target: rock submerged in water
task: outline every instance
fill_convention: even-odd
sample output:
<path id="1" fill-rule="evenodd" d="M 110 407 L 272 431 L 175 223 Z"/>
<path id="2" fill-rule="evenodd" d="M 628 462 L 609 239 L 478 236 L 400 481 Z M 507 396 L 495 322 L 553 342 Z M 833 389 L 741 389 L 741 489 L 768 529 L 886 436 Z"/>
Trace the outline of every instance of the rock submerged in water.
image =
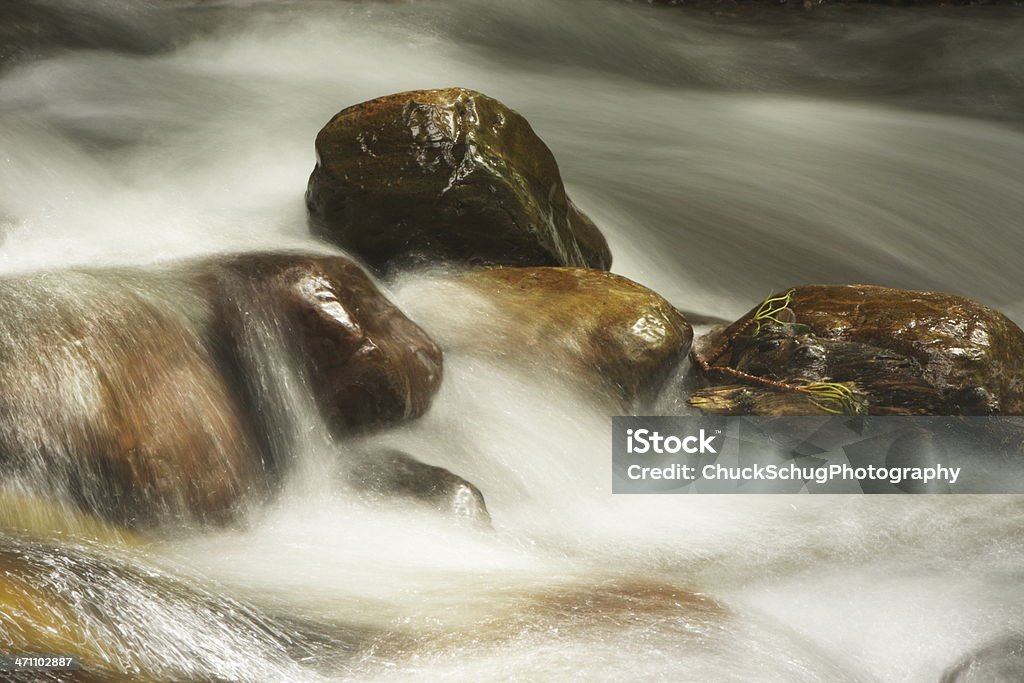
<path id="1" fill-rule="evenodd" d="M 407 92 L 385 96 L 344 109 L 321 130 L 316 139 L 317 163 L 309 180 L 306 197 L 314 232 L 365 260 L 374 269 L 382 273 L 392 266 L 439 260 L 475 265 L 576 266 L 609 269 L 612 257 L 602 233 L 567 197 L 554 156 L 521 115 L 489 97 L 461 87 Z"/>
<path id="2" fill-rule="evenodd" d="M 225 672 L 225 659 L 235 658 L 283 665 L 276 671 L 287 680 L 303 680 L 303 669 L 290 663 L 309 656 L 309 644 L 325 636 L 325 624 L 234 599 L 197 581 L 196 576 L 146 561 L 145 556 L 107 551 L 98 545 L 35 540 L 0 532 L 0 636 L 5 657 L 50 655 L 76 658 L 81 669 L 0 673 L 0 680 L 10 683 L 204 683 L 253 680 L 262 673 L 272 680 L 274 676 L 255 666 L 240 676 L 237 668 Z M 348 652 L 380 634 L 361 625 L 334 623 L 329 628 L 333 644 Z M 161 644 L 162 648 L 142 647 L 145 642 Z"/>
<path id="3" fill-rule="evenodd" d="M 684 315 L 658 294 L 624 277 L 590 268 L 498 268 L 471 272 L 460 277 L 458 281 L 493 305 L 494 317 L 483 325 L 477 338 L 465 340 L 477 348 L 499 357 L 514 357 L 543 364 L 544 369 L 575 381 L 581 380 L 627 406 L 651 403 L 690 349 L 692 330 Z"/>
<path id="4" fill-rule="evenodd" d="M 370 454 L 355 465 L 349 473 L 349 481 L 356 489 L 373 498 L 393 499 L 397 497 L 424 504 L 441 512 L 476 522 L 489 523 L 490 517 L 482 494 L 477 487 L 463 478 L 444 468 L 424 463 L 403 452 L 396 450 L 387 450 Z"/>
<path id="5" fill-rule="evenodd" d="M 721 414 L 778 415 L 861 413 L 880 415 L 1024 415 L 1024 332 L 1005 316 L 974 301 L 945 293 L 911 291 L 865 285 L 802 286 L 773 296 L 732 325 L 709 334 L 696 345 L 692 354 L 706 386 L 694 392 L 689 402 L 706 413 Z"/>
<path id="6" fill-rule="evenodd" d="M 274 453 L 266 433 L 280 427 L 283 418 L 265 379 L 292 361 L 299 381 L 336 435 L 413 417 L 425 413 L 441 381 L 441 352 L 431 339 L 382 295 L 358 266 L 346 258 L 280 254 L 252 254 L 182 264 L 162 272 L 123 269 L 54 272 L 0 279 L 0 445 L 0 483 L 24 487 L 44 501 L 49 497 L 131 526 L 229 519 L 240 502 L 265 492 L 287 453 Z M 281 357 L 266 354 L 279 344 Z"/>

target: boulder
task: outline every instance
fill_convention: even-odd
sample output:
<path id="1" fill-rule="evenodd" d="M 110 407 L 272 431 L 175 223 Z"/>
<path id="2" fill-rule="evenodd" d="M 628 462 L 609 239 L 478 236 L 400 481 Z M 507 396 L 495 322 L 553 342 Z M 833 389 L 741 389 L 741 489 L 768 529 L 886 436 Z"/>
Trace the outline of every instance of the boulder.
<path id="1" fill-rule="evenodd" d="M 251 433 L 231 386 L 210 353 L 201 327 L 189 316 L 203 308 L 205 302 L 159 278 L 121 271 L 69 271 L 0 279 L 0 465 L 3 483 L 21 482 L 25 487 L 123 523 L 136 524 L 185 518 L 213 521 L 224 519 L 233 505 L 257 484 L 258 475 Z"/>
<path id="2" fill-rule="evenodd" d="M 489 97 L 461 87 L 391 94 L 341 110 L 316 137 L 317 162 L 309 181 L 306 199 L 314 232 L 356 255 L 380 273 L 392 267 L 440 260 L 477 265 L 610 267 L 611 255 L 602 233 L 567 197 L 554 156 L 521 115 Z"/>
<path id="3" fill-rule="evenodd" d="M 392 305 L 358 266 L 345 258 L 282 254 L 252 254 L 180 264 L 160 272 L 136 270 L 63 271 L 0 279 L 0 446 L 0 481 L 42 500 L 54 499 L 130 526 L 230 520 L 241 502 L 270 491 L 291 444 L 268 437 L 308 400 L 321 414 L 335 436 L 418 416 L 427 409 L 441 379 L 441 352 L 425 333 Z M 293 389 L 298 396 L 269 396 L 281 384 Z"/>
<path id="4" fill-rule="evenodd" d="M 246 350 L 259 325 L 270 323 L 300 363 L 300 371 L 329 427 L 337 435 L 416 417 L 426 412 L 442 380 L 442 352 L 426 333 L 383 296 L 362 269 L 345 257 L 286 254 L 250 254 L 203 264 L 199 275 L 216 308 L 217 328 L 226 335 L 229 348 Z M 262 358 L 241 358 L 237 362 L 249 378 L 264 371 Z"/>
<path id="5" fill-rule="evenodd" d="M 652 401 L 686 355 L 692 340 L 692 329 L 682 313 L 656 293 L 624 277 L 597 270 L 574 268 L 497 268 L 462 274 L 459 281 L 491 306 L 476 335 L 467 335 L 466 342 L 490 355 L 538 363 L 542 371 L 583 382 L 627 406 L 643 405 Z"/>
<path id="6" fill-rule="evenodd" d="M 972 300 L 950 294 L 902 290 L 866 285 L 800 287 L 774 295 L 729 327 L 712 332 L 695 345 L 692 356 L 706 386 L 694 392 L 689 402 L 704 412 L 722 414 L 785 415 L 841 413 L 865 413 L 875 415 L 1024 415 L 1024 332 L 1007 317 Z"/>
<path id="7" fill-rule="evenodd" d="M 476 522 L 489 523 L 490 517 L 482 494 L 476 486 L 444 468 L 426 464 L 401 451 L 391 449 L 370 454 L 352 467 L 348 476 L 350 484 L 366 496 L 386 500 L 401 498 L 414 502 L 424 504 L 441 512 Z"/>

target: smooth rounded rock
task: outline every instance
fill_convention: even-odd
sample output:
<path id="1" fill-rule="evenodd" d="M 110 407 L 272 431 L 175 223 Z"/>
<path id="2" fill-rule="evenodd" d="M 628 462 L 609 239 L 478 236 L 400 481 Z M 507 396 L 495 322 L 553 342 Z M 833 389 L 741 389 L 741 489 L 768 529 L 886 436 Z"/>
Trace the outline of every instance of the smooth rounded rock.
<path id="1" fill-rule="evenodd" d="M 574 381 L 583 381 L 629 406 L 651 402 L 688 353 L 692 339 L 692 329 L 682 313 L 656 293 L 624 277 L 598 270 L 574 268 L 498 268 L 471 272 L 460 277 L 459 282 L 492 304 L 494 318 L 484 324 L 476 346 L 496 355 L 539 363 L 543 368 Z"/>
<path id="2" fill-rule="evenodd" d="M 388 449 L 369 454 L 354 465 L 349 472 L 349 483 L 366 496 L 387 501 L 397 498 L 424 504 L 446 514 L 476 522 L 489 523 L 490 517 L 482 493 L 472 483 L 444 468 L 424 463 L 402 451 Z"/>
<path id="3" fill-rule="evenodd" d="M 707 386 L 695 392 L 690 403 L 709 413 L 784 415 L 788 414 L 863 413 L 879 415 L 1024 415 L 1024 332 L 1006 316 L 972 300 L 945 293 L 902 290 L 868 285 L 802 286 L 774 295 L 732 325 L 711 333 L 694 347 L 693 357 Z"/>
<path id="4" fill-rule="evenodd" d="M 208 263 L 201 277 L 217 305 L 219 323 L 236 349 L 243 346 L 255 318 L 271 319 L 301 362 L 301 370 L 313 390 L 315 401 L 331 429 L 338 434 L 417 417 L 427 410 L 442 379 L 442 352 L 426 333 L 383 296 L 363 270 L 346 257 L 287 254 L 249 255 Z M 248 371 L 260 372 L 256 362 Z"/>
<path id="5" fill-rule="evenodd" d="M 206 304 L 195 292 L 160 278 L 133 271 L 66 271 L 0 279 L 0 452 L 0 473 L 5 481 L 44 490 L 86 509 L 129 524 L 197 518 L 205 520 L 222 520 L 236 502 L 255 487 L 259 474 L 251 432 L 231 385 L 210 352 L 199 318 Z"/>
<path id="6" fill-rule="evenodd" d="M 579 266 L 609 269 L 612 257 L 602 233 L 567 197 L 554 156 L 521 115 L 488 96 L 461 88 L 405 92 L 382 97 L 341 110 L 316 136 L 317 162 L 309 181 L 306 197 L 314 232 L 358 256 L 379 273 L 398 266 L 445 261 L 472 264 Z"/>
<path id="7" fill-rule="evenodd" d="M 131 526 L 232 520 L 242 503 L 265 496 L 278 480 L 296 445 L 272 436 L 309 402 L 334 437 L 419 416 L 427 410 L 442 378 L 442 353 L 425 332 L 395 308 L 358 266 L 345 257 L 292 254 L 250 254 L 185 262 L 161 269 L 69 270 L 0 279 L 0 484 L 44 502 L 73 506 Z M 295 395 L 274 395 L 275 382 Z"/>

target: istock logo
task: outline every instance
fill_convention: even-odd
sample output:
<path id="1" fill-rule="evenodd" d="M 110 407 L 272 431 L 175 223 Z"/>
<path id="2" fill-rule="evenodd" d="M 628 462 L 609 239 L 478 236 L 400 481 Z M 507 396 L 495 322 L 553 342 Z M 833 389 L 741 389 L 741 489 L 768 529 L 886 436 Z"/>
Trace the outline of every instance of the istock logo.
<path id="1" fill-rule="evenodd" d="M 689 454 L 705 453 L 718 454 L 713 444 L 717 435 L 708 435 L 704 429 L 700 429 L 699 434 L 680 437 L 673 435 L 665 437 L 658 432 L 645 429 L 627 429 L 627 454 L 675 454 L 681 452 Z"/>

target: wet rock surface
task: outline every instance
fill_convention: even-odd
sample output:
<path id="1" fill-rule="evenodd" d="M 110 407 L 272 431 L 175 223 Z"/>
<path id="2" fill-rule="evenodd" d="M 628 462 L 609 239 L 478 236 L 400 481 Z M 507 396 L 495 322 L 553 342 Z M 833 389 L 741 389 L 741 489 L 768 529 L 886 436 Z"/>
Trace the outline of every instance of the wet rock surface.
<path id="1" fill-rule="evenodd" d="M 363 270 L 347 258 L 278 254 L 246 255 L 209 264 L 201 276 L 210 297 L 217 302 L 217 326 L 226 334 L 230 347 L 243 348 L 248 337 L 258 333 L 253 325 L 269 324 L 300 361 L 300 371 L 311 387 L 314 398 L 330 428 L 338 434 L 417 417 L 426 411 L 442 379 L 442 353 L 426 333 L 383 296 Z M 258 362 L 244 370 L 250 374 L 259 372 Z"/>
<path id="2" fill-rule="evenodd" d="M 70 497 L 81 507 L 130 524 L 187 517 L 218 520 L 256 484 L 258 477 L 250 431 L 230 386 L 207 349 L 201 330 L 183 309 L 203 306 L 195 296 L 136 273 L 98 271 L 53 273 L 0 280 L 0 464 L 5 482 L 13 479 L 43 486 Z"/>
<path id="3" fill-rule="evenodd" d="M 348 476 L 349 483 L 369 497 L 383 500 L 402 499 L 420 503 L 447 514 L 477 522 L 490 523 L 490 518 L 482 493 L 475 485 L 444 468 L 424 463 L 401 451 L 391 449 L 369 454 L 354 466 Z"/>
<path id="4" fill-rule="evenodd" d="M 72 683 L 85 682 L 189 683 L 238 681 L 240 667 L 227 657 L 266 659 L 281 663 L 288 681 L 302 678 L 296 667 L 289 667 L 289 659 L 308 657 L 316 645 L 331 644 L 343 653 L 354 650 L 356 644 L 376 634 L 364 628 L 347 624 L 326 624 L 280 613 L 211 592 L 191 577 L 85 545 L 40 542 L 0 533 L 0 629 L 5 655 L 47 655 L 77 658 L 81 671 L 55 671 L 48 677 L 40 670 L 3 674 L 3 681 Z M 138 645 L 142 637 L 162 638 L 165 649 L 155 650 Z"/>
<path id="5" fill-rule="evenodd" d="M 567 268 L 498 268 L 473 272 L 462 276 L 459 281 L 494 306 L 495 318 L 474 345 L 490 353 L 539 363 L 544 371 L 557 373 L 569 379 L 584 382 L 628 405 L 650 403 L 689 351 L 693 332 L 684 315 L 658 294 L 624 277 L 591 269 Z"/>
<path id="6" fill-rule="evenodd" d="M 707 413 L 729 414 L 784 415 L 835 413 L 863 413 L 884 415 L 1020 415 L 1024 410 L 1024 332 L 1004 315 L 963 297 L 935 292 L 920 292 L 865 285 L 800 287 L 773 296 L 738 321 L 701 339 L 692 354 L 706 386 L 694 392 L 690 403 Z"/>
<path id="7" fill-rule="evenodd" d="M 385 298 L 356 264 L 342 257 L 254 254 L 182 264 L 158 273 L 137 270 L 67 271 L 0 279 L 0 484 L 18 483 L 45 499 L 48 495 L 125 524 L 138 525 L 188 521 L 215 522 L 231 519 L 240 503 L 269 492 L 280 462 L 267 435 L 285 420 L 266 380 L 266 365 L 295 362 L 298 378 L 336 436 L 413 417 L 425 412 L 441 380 L 441 352 L 428 336 Z"/>
<path id="8" fill-rule="evenodd" d="M 392 266 L 440 260 L 472 264 L 579 266 L 607 269 L 611 263 L 611 254 L 602 233 L 567 197 L 554 156 L 522 116 L 490 97 L 460 87 L 392 94 L 341 110 L 319 133 L 316 140 L 317 163 L 310 178 L 306 197 L 314 232 L 365 260 L 373 268 L 381 272 Z"/>

